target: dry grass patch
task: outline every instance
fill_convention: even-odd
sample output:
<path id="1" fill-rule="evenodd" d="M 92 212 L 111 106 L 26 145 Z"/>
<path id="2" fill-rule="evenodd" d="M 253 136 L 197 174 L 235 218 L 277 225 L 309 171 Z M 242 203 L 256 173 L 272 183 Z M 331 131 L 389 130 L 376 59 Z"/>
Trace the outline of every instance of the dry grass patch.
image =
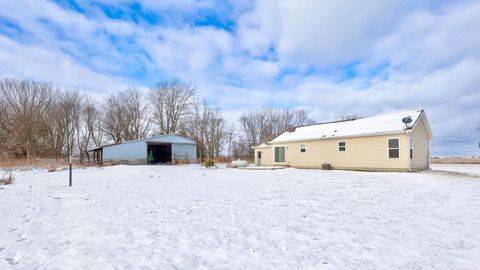
<path id="1" fill-rule="evenodd" d="M 438 164 L 480 164 L 480 158 L 475 158 L 455 157 L 448 157 L 446 158 L 433 158 L 431 159 L 431 163 Z"/>
<path id="2" fill-rule="evenodd" d="M 55 160 L 57 159 L 37 158 L 33 158 L 29 160 L 25 158 L 4 158 L 0 160 L 0 168 L 6 168 L 4 169 L 15 168 L 26 168 L 31 167 L 38 168 L 42 168 L 59 167 L 68 165 L 68 161 L 65 159 L 61 159 Z"/>

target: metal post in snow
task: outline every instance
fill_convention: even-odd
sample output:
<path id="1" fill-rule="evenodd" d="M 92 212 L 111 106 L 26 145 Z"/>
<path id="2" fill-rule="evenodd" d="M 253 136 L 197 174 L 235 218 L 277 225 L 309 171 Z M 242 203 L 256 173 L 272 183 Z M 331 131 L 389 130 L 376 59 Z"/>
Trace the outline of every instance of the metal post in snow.
<path id="1" fill-rule="evenodd" d="M 69 159 L 69 186 L 72 186 L 72 157 L 70 154 Z"/>

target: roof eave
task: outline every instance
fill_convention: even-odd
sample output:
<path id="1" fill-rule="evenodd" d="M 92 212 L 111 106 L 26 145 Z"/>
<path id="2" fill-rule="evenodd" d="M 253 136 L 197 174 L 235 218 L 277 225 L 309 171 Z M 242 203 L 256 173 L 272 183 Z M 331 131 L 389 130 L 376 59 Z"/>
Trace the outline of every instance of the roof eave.
<path id="1" fill-rule="evenodd" d="M 369 133 L 350 135 L 341 136 L 325 137 L 310 138 L 300 139 L 291 140 L 273 141 L 273 140 L 268 143 L 272 144 L 299 142 L 315 141 L 324 140 L 343 139 L 348 138 L 352 138 L 367 137 L 376 136 L 389 135 L 404 134 L 405 130 L 401 129 L 403 130 L 390 131 L 386 132 L 379 132 Z"/>
<path id="2" fill-rule="evenodd" d="M 433 135 L 428 119 L 425 111 L 423 110 L 421 110 L 421 113 L 418 118 L 417 121 L 416 120 L 414 124 L 410 129 L 410 131 L 413 131 L 417 125 L 419 121 L 423 121 L 425 127 L 427 132 L 427 134 L 430 140 L 434 139 L 433 138 Z"/>

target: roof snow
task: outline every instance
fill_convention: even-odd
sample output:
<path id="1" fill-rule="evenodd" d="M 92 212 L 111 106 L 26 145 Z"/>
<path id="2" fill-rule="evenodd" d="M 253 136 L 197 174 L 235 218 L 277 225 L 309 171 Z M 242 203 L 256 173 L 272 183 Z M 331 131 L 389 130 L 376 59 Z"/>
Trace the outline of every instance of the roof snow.
<path id="1" fill-rule="evenodd" d="M 306 126 L 297 128 L 292 132 L 286 131 L 271 141 L 270 143 L 276 143 L 294 141 L 303 141 L 323 139 L 338 137 L 356 137 L 380 134 L 391 134 L 403 132 L 407 127 L 401 120 L 405 117 L 411 117 L 412 121 L 408 126 L 408 130 L 414 125 L 422 113 L 422 109 L 415 111 L 408 111 L 379 115 L 351 120 L 340 121 Z"/>

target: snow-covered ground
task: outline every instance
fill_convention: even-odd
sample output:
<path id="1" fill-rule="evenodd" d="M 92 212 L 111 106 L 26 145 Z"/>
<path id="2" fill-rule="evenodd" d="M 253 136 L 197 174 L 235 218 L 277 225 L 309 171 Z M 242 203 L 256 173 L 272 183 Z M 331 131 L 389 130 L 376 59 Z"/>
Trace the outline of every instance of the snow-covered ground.
<path id="1" fill-rule="evenodd" d="M 205 169 L 195 165 L 179 166 L 119 166 L 100 168 L 78 169 L 74 171 L 74 187 L 68 187 L 68 171 L 47 173 L 43 170 L 16 172 L 16 183 L 0 188 L 0 269 L 289 269 L 478 269 L 480 262 L 480 179 L 439 173 L 377 173 L 289 169 L 260 171 L 231 169 Z"/>
<path id="2" fill-rule="evenodd" d="M 469 174 L 470 175 L 475 176 L 479 176 L 480 178 L 480 164 L 431 164 L 431 166 L 432 170 L 436 170 L 452 172 Z"/>

